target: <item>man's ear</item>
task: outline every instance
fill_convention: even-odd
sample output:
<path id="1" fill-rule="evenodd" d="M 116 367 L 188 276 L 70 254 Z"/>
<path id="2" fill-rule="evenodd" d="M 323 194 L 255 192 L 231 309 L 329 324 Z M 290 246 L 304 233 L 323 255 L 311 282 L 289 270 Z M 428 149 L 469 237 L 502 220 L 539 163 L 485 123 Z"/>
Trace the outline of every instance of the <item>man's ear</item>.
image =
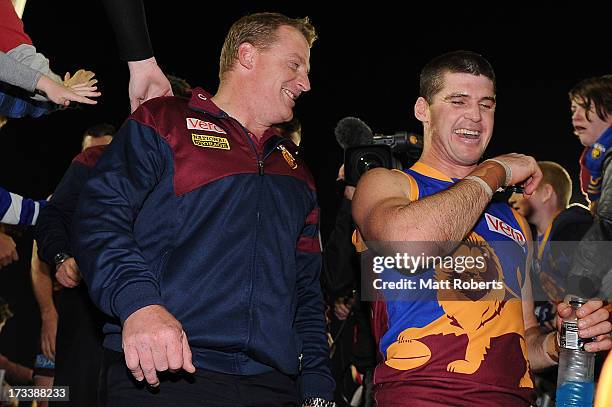
<path id="1" fill-rule="evenodd" d="M 241 65 L 247 69 L 252 69 L 254 64 L 254 60 L 256 49 L 253 45 L 247 42 L 243 42 L 245 43 L 240 44 L 238 50 L 238 60 Z"/>
<path id="2" fill-rule="evenodd" d="M 429 104 L 423 97 L 419 97 L 416 102 L 414 108 L 414 113 L 416 118 L 420 121 L 424 123 L 430 121 L 430 117 Z"/>
<path id="3" fill-rule="evenodd" d="M 551 199 L 555 199 L 556 201 L 556 194 L 551 184 L 545 184 L 540 186 L 541 190 L 542 201 L 547 201 Z"/>

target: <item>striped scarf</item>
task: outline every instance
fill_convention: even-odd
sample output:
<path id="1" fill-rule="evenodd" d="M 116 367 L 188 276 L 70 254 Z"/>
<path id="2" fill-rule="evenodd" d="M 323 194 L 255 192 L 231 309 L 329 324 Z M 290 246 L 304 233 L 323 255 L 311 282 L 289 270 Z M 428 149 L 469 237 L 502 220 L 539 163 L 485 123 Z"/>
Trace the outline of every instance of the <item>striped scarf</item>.
<path id="1" fill-rule="evenodd" d="M 603 164 L 607 150 L 612 146 L 612 126 L 604 132 L 592 146 L 585 148 L 580 158 L 580 165 L 581 169 L 580 174 L 582 192 L 588 196 L 590 202 L 597 201 L 601 194 L 601 188 Z"/>

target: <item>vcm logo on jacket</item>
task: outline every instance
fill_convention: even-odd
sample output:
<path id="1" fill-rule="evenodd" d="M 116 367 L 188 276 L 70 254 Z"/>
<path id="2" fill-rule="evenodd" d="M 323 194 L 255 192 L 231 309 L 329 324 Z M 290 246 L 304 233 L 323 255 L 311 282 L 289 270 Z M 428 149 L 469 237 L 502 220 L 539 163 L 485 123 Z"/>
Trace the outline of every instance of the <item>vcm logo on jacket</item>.
<path id="1" fill-rule="evenodd" d="M 195 118 L 186 118 L 187 128 L 191 130 L 198 130 L 214 132 L 220 134 L 227 134 L 225 130 L 213 123 L 205 121 Z"/>

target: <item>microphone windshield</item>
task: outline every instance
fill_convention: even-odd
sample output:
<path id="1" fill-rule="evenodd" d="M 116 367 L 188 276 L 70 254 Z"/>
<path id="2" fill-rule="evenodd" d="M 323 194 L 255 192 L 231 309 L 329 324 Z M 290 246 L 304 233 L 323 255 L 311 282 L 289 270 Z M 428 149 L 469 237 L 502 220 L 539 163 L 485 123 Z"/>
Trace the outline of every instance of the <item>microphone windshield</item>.
<path id="1" fill-rule="evenodd" d="M 373 132 L 367 124 L 358 118 L 354 117 L 345 117 L 338 122 L 334 131 L 337 141 L 343 149 L 355 146 L 373 144 Z"/>

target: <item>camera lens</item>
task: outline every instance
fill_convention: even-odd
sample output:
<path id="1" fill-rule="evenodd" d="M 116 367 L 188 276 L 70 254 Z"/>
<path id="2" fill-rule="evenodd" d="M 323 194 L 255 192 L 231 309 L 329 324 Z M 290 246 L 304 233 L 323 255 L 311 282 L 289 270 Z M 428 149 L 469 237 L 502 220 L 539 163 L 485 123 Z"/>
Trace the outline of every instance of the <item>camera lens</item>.
<path id="1" fill-rule="evenodd" d="M 393 163 L 393 158 L 391 148 L 387 145 L 364 145 L 360 146 L 349 147 L 345 151 L 345 178 L 347 185 L 354 186 L 356 185 L 360 177 L 370 170 L 378 167 L 387 168 L 394 168 Z"/>
<path id="2" fill-rule="evenodd" d="M 376 154 L 368 153 L 360 157 L 357 163 L 357 169 L 359 174 L 362 175 L 367 171 L 375 168 L 384 166 L 382 158 Z"/>

